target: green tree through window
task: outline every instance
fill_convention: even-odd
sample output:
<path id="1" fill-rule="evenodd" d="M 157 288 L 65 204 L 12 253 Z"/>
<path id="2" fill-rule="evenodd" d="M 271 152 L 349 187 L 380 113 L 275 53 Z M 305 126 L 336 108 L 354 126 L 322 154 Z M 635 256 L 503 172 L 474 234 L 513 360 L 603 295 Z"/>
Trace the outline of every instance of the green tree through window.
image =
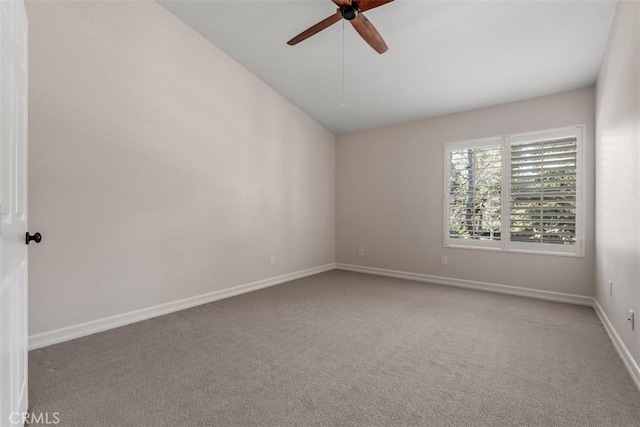
<path id="1" fill-rule="evenodd" d="M 451 237 L 473 239 L 481 239 L 500 240 L 501 216 L 501 146 L 471 148 L 450 151 L 450 168 L 451 174 L 450 187 L 449 232 Z"/>

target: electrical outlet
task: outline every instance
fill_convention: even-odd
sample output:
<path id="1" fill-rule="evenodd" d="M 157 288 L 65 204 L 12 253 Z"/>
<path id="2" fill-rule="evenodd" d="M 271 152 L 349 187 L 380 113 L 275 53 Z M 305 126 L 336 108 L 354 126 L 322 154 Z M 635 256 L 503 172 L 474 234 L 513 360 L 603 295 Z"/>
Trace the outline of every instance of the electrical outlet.
<path id="1" fill-rule="evenodd" d="M 359 248 L 358 251 L 358 255 L 360 256 L 364 256 L 364 250 L 363 248 Z"/>
<path id="2" fill-rule="evenodd" d="M 635 328 L 635 324 L 634 326 L 635 320 L 635 314 L 633 310 L 628 310 L 628 319 L 627 319 L 630 323 L 631 329 L 634 330 Z"/>
<path id="3" fill-rule="evenodd" d="M 609 281 L 609 290 L 610 296 L 612 296 L 613 288 L 613 282 L 611 281 Z"/>
<path id="4" fill-rule="evenodd" d="M 270 256 L 269 259 L 269 265 L 274 265 L 275 263 L 275 256 Z"/>
<path id="5" fill-rule="evenodd" d="M 442 256 L 441 259 L 441 265 L 444 266 L 448 265 L 448 257 L 446 256 Z"/>

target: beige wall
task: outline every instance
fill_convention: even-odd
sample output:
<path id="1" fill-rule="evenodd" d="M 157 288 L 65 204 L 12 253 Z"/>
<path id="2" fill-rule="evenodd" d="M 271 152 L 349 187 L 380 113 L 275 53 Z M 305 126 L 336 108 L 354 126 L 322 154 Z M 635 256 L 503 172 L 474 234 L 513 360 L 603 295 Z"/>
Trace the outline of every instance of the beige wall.
<path id="1" fill-rule="evenodd" d="M 30 231 L 41 231 L 45 240 L 38 246 L 30 247 L 30 334 L 34 334 L 334 262 L 335 137 L 155 2 L 27 2 L 30 31 L 30 120 L 29 185 Z M 275 266 L 268 266 L 269 255 L 277 257 Z"/>
<path id="2" fill-rule="evenodd" d="M 597 240 L 596 263 L 596 298 L 636 362 L 640 364 L 640 233 L 640 133 L 640 2 L 620 1 L 617 6 L 597 86 L 597 91 L 596 192 L 596 220 Z M 632 331 L 627 318 L 629 308 L 636 312 L 636 330 Z M 609 292 L 609 281 L 613 281 L 613 296 Z"/>
<path id="3" fill-rule="evenodd" d="M 588 88 L 560 94 L 413 122 L 379 129 L 340 136 L 337 143 L 336 262 L 342 263 L 552 291 L 589 296 L 593 294 L 594 228 L 593 172 L 594 130 L 594 88 Z M 443 248 L 443 144 L 448 142 L 557 127 L 572 124 L 586 124 L 585 156 L 586 256 L 582 258 Z M 442 255 L 448 256 L 448 266 L 441 266 Z M 364 248 L 364 256 L 358 256 L 358 248 Z"/>

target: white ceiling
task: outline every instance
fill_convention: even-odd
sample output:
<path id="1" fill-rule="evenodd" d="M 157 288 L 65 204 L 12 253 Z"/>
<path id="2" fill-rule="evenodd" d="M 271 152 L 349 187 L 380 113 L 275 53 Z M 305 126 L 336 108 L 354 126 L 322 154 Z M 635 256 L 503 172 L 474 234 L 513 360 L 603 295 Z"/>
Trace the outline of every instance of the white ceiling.
<path id="1" fill-rule="evenodd" d="M 343 34 L 341 22 L 292 47 L 285 42 L 303 30 L 335 12 L 336 7 L 330 0 L 248 1 L 160 0 L 160 3 L 300 108 L 336 134 L 345 133 L 555 93 L 595 84 L 616 0 L 596 1 L 520 1 L 398 0 L 365 13 L 387 42 L 390 50 L 380 56 L 362 40 L 346 20 L 344 34 L 345 106 L 342 106 Z"/>

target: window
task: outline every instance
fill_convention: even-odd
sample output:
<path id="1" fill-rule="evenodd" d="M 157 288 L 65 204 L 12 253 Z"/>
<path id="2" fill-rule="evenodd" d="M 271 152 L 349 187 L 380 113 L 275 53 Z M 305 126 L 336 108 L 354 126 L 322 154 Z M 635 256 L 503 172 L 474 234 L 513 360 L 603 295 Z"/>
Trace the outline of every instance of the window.
<path id="1" fill-rule="evenodd" d="M 500 247 L 502 215 L 502 139 L 497 139 L 460 144 L 449 150 L 448 161 L 449 165 L 448 204 L 449 235 L 450 239 L 465 241 L 469 244 L 494 247 Z"/>
<path id="2" fill-rule="evenodd" d="M 473 141 L 446 144 L 445 155 L 445 246 L 482 248 L 498 250 L 582 255 L 581 168 L 580 164 L 583 126 L 575 126 L 566 128 Z"/>

